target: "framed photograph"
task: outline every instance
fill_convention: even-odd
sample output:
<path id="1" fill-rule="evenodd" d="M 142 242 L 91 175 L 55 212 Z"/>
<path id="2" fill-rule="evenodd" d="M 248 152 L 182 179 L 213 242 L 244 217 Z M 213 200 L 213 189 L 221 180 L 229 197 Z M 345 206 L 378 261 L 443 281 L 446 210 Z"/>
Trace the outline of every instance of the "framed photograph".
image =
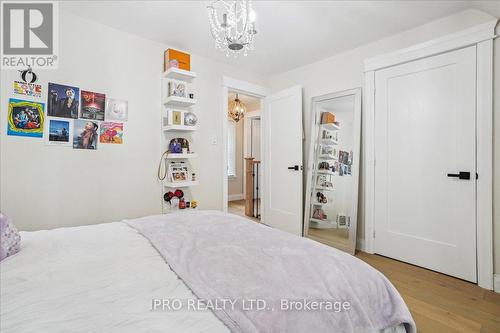
<path id="1" fill-rule="evenodd" d="M 128 119 L 128 102 L 124 100 L 115 99 L 111 98 L 106 98 L 105 120 L 110 121 L 126 122 Z"/>
<path id="2" fill-rule="evenodd" d="M 61 119 L 57 119 L 47 118 L 47 128 L 45 137 L 46 139 L 46 143 L 50 145 L 56 145 L 70 147 L 72 146 L 72 137 L 73 125 L 71 120 Z"/>
<path id="3" fill-rule="evenodd" d="M 169 166 L 169 170 L 170 180 L 173 182 L 180 182 L 187 181 L 189 176 L 188 169 L 185 163 L 171 163 Z"/>
<path id="4" fill-rule="evenodd" d="M 187 90 L 186 85 L 184 82 L 180 82 L 170 81 L 168 84 L 169 91 L 168 92 L 168 96 L 172 96 L 185 97 L 187 96 Z"/>
<path id="5" fill-rule="evenodd" d="M 14 99 L 10 98 L 8 106 L 8 123 L 7 134 L 14 136 L 22 136 L 42 138 L 43 137 L 44 123 L 44 103 Z"/>
<path id="6" fill-rule="evenodd" d="M 78 119 L 79 108 L 80 92 L 79 88 L 49 82 L 48 85 L 47 113 L 48 116 L 68 118 Z"/>
<path id="7" fill-rule="evenodd" d="M 98 141 L 98 132 L 99 126 L 96 121 L 84 120 L 74 120 L 74 125 L 73 148 L 76 149 L 81 149 L 96 150 Z"/>
<path id="8" fill-rule="evenodd" d="M 182 111 L 172 111 L 172 123 L 175 125 L 182 125 L 182 121 L 183 117 L 182 116 Z"/>
<path id="9" fill-rule="evenodd" d="M 105 119 L 105 94 L 86 91 L 82 90 L 81 93 L 81 99 L 82 105 L 81 109 L 80 118 L 85 119 L 95 120 L 102 121 Z"/>
<path id="10" fill-rule="evenodd" d="M 100 129 L 99 142 L 105 144 L 123 144 L 123 123 L 109 122 L 101 122 Z"/>

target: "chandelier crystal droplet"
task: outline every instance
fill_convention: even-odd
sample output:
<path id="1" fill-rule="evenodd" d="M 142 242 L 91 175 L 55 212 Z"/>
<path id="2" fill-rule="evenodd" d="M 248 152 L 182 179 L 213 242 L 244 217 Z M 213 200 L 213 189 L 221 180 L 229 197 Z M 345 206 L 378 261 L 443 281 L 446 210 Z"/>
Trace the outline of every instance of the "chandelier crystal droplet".
<path id="1" fill-rule="evenodd" d="M 253 50 L 253 43 L 254 37 L 257 32 L 255 29 L 255 13 L 252 8 L 251 0 L 236 0 L 232 1 L 224 0 L 215 0 L 207 8 L 209 20 L 211 28 L 211 33 L 215 40 L 215 47 L 225 52 L 227 56 L 234 55 L 235 57 L 242 52 L 247 57 L 248 51 Z"/>

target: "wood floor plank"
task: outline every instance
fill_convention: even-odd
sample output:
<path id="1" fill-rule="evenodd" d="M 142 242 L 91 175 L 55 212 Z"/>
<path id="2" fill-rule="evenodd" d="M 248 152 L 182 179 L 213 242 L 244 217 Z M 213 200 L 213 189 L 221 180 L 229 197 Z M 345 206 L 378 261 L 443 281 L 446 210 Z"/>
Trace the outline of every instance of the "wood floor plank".
<path id="1" fill-rule="evenodd" d="M 429 333 L 440 332 L 463 332 L 500 333 L 500 294 L 483 289 L 474 284 L 442 274 L 409 264 L 381 256 L 360 252 L 355 255 L 381 272 L 391 281 L 398 290 L 407 304 L 414 318 L 419 332 Z"/>

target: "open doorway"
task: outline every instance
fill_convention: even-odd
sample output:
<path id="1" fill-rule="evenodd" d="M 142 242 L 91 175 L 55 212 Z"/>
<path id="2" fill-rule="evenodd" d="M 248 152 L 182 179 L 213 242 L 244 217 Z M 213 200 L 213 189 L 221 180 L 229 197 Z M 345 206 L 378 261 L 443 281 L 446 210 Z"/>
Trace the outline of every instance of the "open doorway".
<path id="1" fill-rule="evenodd" d="M 227 101 L 228 108 L 227 125 L 227 174 L 228 212 L 248 218 L 256 221 L 260 221 L 261 163 L 261 139 L 260 123 L 261 113 L 261 98 L 229 89 Z"/>

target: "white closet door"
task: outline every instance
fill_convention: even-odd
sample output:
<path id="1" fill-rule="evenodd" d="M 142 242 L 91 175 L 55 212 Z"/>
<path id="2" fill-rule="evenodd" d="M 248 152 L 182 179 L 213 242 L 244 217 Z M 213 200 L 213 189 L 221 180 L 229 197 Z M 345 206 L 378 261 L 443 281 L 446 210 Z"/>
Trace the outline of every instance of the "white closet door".
<path id="1" fill-rule="evenodd" d="M 302 91 L 300 86 L 296 86 L 266 97 L 264 101 L 264 109 L 262 117 L 263 189 L 263 200 L 262 221 L 272 227 L 298 235 L 302 235 L 303 207 L 302 143 Z"/>
<path id="2" fill-rule="evenodd" d="M 477 280 L 476 263 L 476 229 L 475 196 L 476 181 L 475 122 L 476 48 L 474 46 L 377 71 L 375 75 L 375 178 L 375 252 L 390 257 L 474 282 Z M 463 179 L 451 175 L 470 171 L 470 179 Z"/>

